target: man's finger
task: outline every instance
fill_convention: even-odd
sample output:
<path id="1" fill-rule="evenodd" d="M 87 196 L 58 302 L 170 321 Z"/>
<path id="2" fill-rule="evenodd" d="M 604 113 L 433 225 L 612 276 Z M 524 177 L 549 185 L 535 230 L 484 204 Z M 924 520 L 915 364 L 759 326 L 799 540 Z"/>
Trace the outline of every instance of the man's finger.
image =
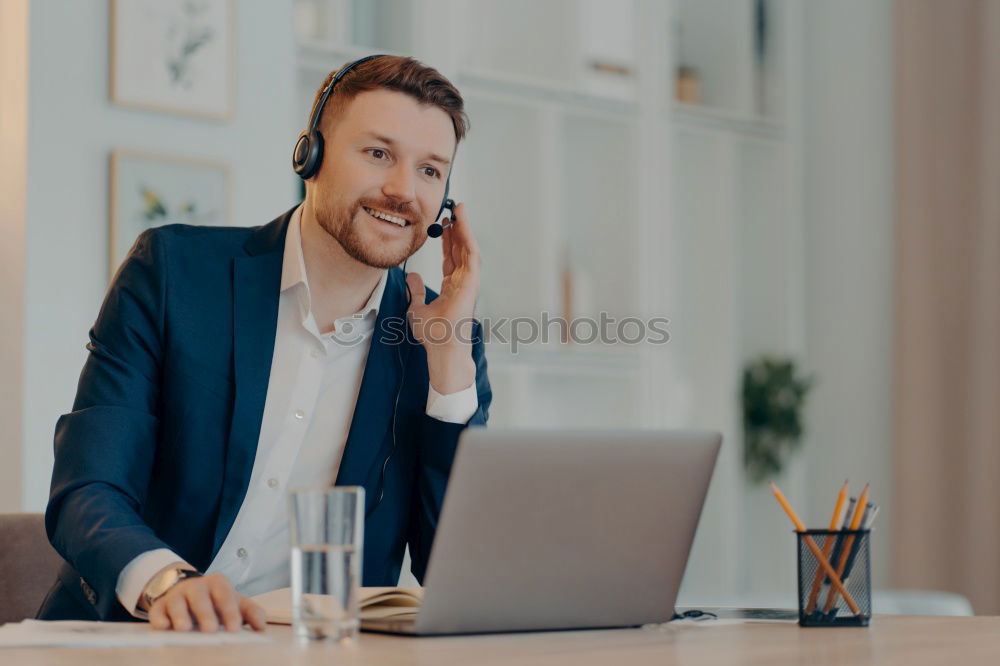
<path id="1" fill-rule="evenodd" d="M 458 209 L 462 207 L 462 204 L 458 204 L 452 217 L 453 225 L 449 230 L 448 237 L 448 251 L 453 267 L 458 267 L 462 265 L 463 259 L 463 254 L 460 241 L 456 241 L 456 237 L 458 233 L 458 227 L 460 223 L 458 215 Z M 461 220 L 465 220 L 464 211 Z"/>
<path id="2" fill-rule="evenodd" d="M 456 258 L 456 265 L 463 264 L 469 269 L 478 271 L 480 262 L 478 245 L 472 233 L 466 212 L 464 201 L 455 207 L 455 216 L 458 223 L 451 228 L 456 237 L 452 240 L 459 250 L 462 258 Z"/>
<path id="3" fill-rule="evenodd" d="M 190 610 L 202 632 L 211 633 L 218 631 L 218 617 L 208 590 L 205 585 L 194 585 L 182 590 L 185 594 Z"/>
<path id="4" fill-rule="evenodd" d="M 264 631 L 266 627 L 266 614 L 263 608 L 251 600 L 245 597 L 239 602 L 240 611 L 243 617 L 255 631 Z"/>
<path id="5" fill-rule="evenodd" d="M 186 598 L 181 594 L 169 594 L 161 600 L 166 606 L 166 612 L 170 620 L 172 628 L 177 631 L 190 631 L 193 627 Z"/>
<path id="6" fill-rule="evenodd" d="M 217 614 L 221 619 L 227 631 L 232 632 L 239 631 L 243 621 L 238 602 L 238 596 L 226 579 L 222 579 L 212 582 L 209 589 Z"/>
<path id="7" fill-rule="evenodd" d="M 423 305 L 425 302 L 425 287 L 421 275 L 416 272 L 409 272 L 406 277 L 407 285 L 409 286 L 412 304 Z"/>
<path id="8" fill-rule="evenodd" d="M 166 613 L 165 606 L 163 603 L 157 603 L 149 610 L 148 617 L 151 627 L 155 630 L 166 630 L 170 629 L 171 623 Z"/>
<path id="9" fill-rule="evenodd" d="M 452 242 L 451 240 L 452 236 L 449 229 L 444 232 L 441 238 L 442 244 L 442 253 L 443 257 L 442 270 L 442 275 L 445 277 L 449 276 L 454 270 L 455 264 L 454 262 Z M 451 218 L 446 218 L 445 223 L 446 221 Z"/>

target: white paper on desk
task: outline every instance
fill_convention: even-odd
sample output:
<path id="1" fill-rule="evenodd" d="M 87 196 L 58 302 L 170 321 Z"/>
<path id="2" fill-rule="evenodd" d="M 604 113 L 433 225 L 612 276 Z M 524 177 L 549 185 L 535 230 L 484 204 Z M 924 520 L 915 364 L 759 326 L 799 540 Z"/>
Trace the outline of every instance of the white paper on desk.
<path id="1" fill-rule="evenodd" d="M 686 618 L 679 618 L 662 625 L 647 625 L 653 628 L 666 626 L 675 627 L 685 626 L 714 627 L 738 624 L 773 623 L 784 624 L 793 624 L 798 622 L 798 612 L 793 609 L 720 607 L 709 607 L 702 610 L 706 614 L 700 617 Z M 678 612 L 685 610 L 679 607 Z"/>
<path id="2" fill-rule="evenodd" d="M 764 619 L 748 619 L 723 618 L 717 619 L 712 618 L 704 619 L 692 619 L 687 618 L 672 621 L 663 625 L 644 625 L 643 629 L 647 627 L 653 628 L 664 627 L 700 627 L 705 628 L 749 624 L 794 624 L 794 621 L 786 620 Z"/>
<path id="3" fill-rule="evenodd" d="M 153 630 L 148 623 L 79 621 L 53 621 L 25 620 L 19 623 L 9 623 L 0 627 L 0 648 L 9 647 L 142 647 L 250 644 L 271 642 L 266 636 L 245 630 L 233 633 L 222 631 L 216 633 L 161 631 Z"/>

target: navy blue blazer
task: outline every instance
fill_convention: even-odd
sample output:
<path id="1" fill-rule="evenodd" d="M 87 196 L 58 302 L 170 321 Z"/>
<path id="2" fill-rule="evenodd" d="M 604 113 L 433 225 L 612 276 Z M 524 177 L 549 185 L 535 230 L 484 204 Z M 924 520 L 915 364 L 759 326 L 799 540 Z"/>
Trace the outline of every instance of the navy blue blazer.
<path id="1" fill-rule="evenodd" d="M 115 277 L 90 335 L 89 354 L 81 375 L 73 411 L 59 418 L 55 434 L 55 461 L 45 523 L 50 541 L 66 562 L 38 614 L 44 619 L 130 619 L 114 593 L 120 571 L 137 555 L 156 548 L 169 548 L 202 571 L 208 567 L 232 527 L 248 488 L 261 426 L 275 339 L 284 241 L 291 210 L 265 226 L 250 228 L 215 228 L 174 225 L 144 231 Z M 404 329 L 406 298 L 403 271 L 391 269 L 383 296 L 354 414 L 336 484 L 365 486 L 368 508 L 376 503 L 381 469 L 387 458 L 383 499 L 365 522 L 363 585 L 396 585 L 406 544 L 410 546 L 413 574 L 423 579 L 458 437 L 466 425 L 441 422 L 425 415 L 428 375 L 425 351 Z M 473 347 L 479 408 L 468 424 L 485 425 L 491 398 L 479 325 Z M 390 456 L 394 405 L 396 409 L 396 449 Z"/>

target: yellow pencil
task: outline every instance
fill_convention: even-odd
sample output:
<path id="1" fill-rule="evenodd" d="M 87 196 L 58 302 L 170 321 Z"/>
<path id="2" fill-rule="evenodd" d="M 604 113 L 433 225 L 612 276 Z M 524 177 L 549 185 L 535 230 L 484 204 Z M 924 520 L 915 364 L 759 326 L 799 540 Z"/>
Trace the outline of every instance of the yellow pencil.
<path id="1" fill-rule="evenodd" d="M 841 516 L 848 492 L 848 483 L 846 479 L 838 495 L 829 527 L 830 531 L 837 530 L 842 519 Z M 806 611 L 807 614 L 812 613 L 815 608 L 816 604 L 822 584 L 823 574 L 820 570 L 817 570 L 811 590 Z M 824 544 L 823 553 L 824 557 L 829 558 L 835 541 L 837 536 L 832 534 L 827 536 Z"/>
<path id="2" fill-rule="evenodd" d="M 834 571 L 829 562 L 811 537 L 807 535 L 804 539 L 817 561 L 831 581 L 834 586 L 843 596 L 845 601 L 855 614 L 859 614 L 860 610 L 850 595 L 844 587 L 838 574 Z M 797 531 L 801 533 L 806 531 L 805 526 L 799 519 L 790 505 L 776 485 L 772 482 L 770 486 L 777 500 L 792 521 Z"/>
<path id="3" fill-rule="evenodd" d="M 869 493 L 869 485 L 867 483 L 858 499 L 855 512 L 851 522 L 850 529 L 855 530 L 860 528 L 864 510 L 867 505 Z M 837 571 L 837 577 L 842 575 L 854 543 L 855 537 L 853 534 L 848 536 L 844 540 L 844 544 L 838 564 Z M 824 606 L 824 613 L 828 613 L 833 607 L 836 601 L 836 594 L 838 590 L 831 588 L 828 593 L 826 603 Z M 845 594 L 842 590 L 840 594 Z"/>

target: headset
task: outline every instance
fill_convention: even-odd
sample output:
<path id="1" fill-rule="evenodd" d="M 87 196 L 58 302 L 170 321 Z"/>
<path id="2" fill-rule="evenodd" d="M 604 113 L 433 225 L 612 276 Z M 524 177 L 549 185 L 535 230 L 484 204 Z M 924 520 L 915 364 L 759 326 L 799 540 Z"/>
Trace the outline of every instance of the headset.
<path id="1" fill-rule="evenodd" d="M 293 170 L 304 180 L 313 177 L 318 171 L 323 159 L 324 139 L 318 128 L 324 108 L 335 87 L 345 75 L 362 63 L 385 56 L 381 53 L 361 58 L 342 67 L 323 91 L 311 114 L 308 127 L 299 134 L 293 151 L 292 160 Z M 453 224 L 455 202 L 448 197 L 450 188 L 450 170 L 443 198 L 434 222 L 428 228 L 427 233 L 430 238 L 439 238 L 445 229 Z M 449 209 L 451 216 L 444 226 L 438 222 L 445 208 Z"/>
<path id="2" fill-rule="evenodd" d="M 311 114 L 307 129 L 301 132 L 297 138 L 292 157 L 292 165 L 295 172 L 305 181 L 318 173 L 323 158 L 324 140 L 318 129 L 323 110 L 336 85 L 349 72 L 360 64 L 384 56 L 384 54 L 375 54 L 358 59 L 342 67 L 323 91 Z M 397 413 L 405 376 L 405 361 L 400 350 L 401 344 L 397 348 L 397 356 L 400 366 L 400 384 L 395 398 L 391 423 L 392 435 L 391 450 L 381 466 L 376 500 L 366 512 L 366 519 L 371 516 L 384 497 L 385 491 L 385 476 L 388 465 L 397 448 L 396 431 Z M 448 197 L 450 186 L 450 170 L 441 205 L 433 223 L 427 229 L 428 237 L 439 238 L 446 229 L 453 225 L 455 202 Z M 446 207 L 450 212 L 450 217 L 443 226 L 438 221 Z M 412 297 L 407 283 L 406 290 L 408 308 Z M 404 260 L 403 266 L 404 280 L 406 272 Z"/>

